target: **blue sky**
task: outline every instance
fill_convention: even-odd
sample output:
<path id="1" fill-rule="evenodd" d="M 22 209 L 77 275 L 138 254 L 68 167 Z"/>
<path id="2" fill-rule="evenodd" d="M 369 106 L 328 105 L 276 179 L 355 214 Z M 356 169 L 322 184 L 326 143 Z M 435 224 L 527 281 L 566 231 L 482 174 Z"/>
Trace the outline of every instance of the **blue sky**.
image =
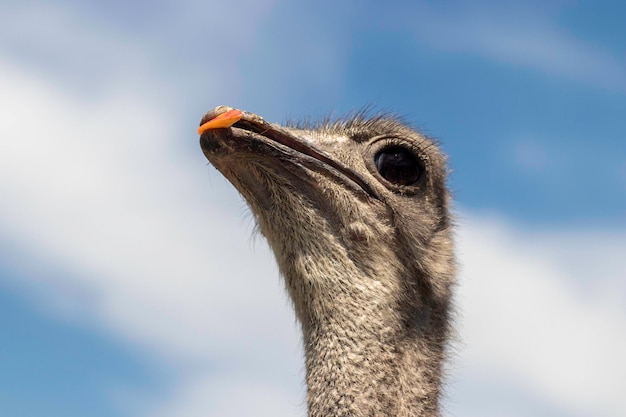
<path id="1" fill-rule="evenodd" d="M 271 121 L 344 113 L 368 105 L 397 113 L 440 142 L 450 158 L 459 223 L 458 244 L 461 263 L 458 330 L 445 407 L 451 416 L 620 416 L 625 414 L 626 352 L 626 147 L 626 6 L 619 2 L 386 2 L 286 2 L 282 1 L 190 2 L 3 2 L 0 8 L 0 253 L 0 414 L 11 416 L 287 416 L 304 415 L 301 353 L 296 326 L 270 253 L 261 238 L 251 238 L 252 222 L 238 194 L 204 160 L 195 130 L 202 113 L 222 103 L 258 113 Z"/>

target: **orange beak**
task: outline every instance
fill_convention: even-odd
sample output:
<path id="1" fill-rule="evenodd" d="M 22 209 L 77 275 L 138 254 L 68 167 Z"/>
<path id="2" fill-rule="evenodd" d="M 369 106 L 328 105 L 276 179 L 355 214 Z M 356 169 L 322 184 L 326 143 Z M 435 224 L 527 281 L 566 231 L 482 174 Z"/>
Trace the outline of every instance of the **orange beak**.
<path id="1" fill-rule="evenodd" d="M 240 110 L 234 109 L 219 115 L 203 124 L 199 127 L 197 131 L 200 135 L 205 132 L 212 129 L 222 128 L 226 128 L 230 127 L 238 121 L 243 117 L 243 112 Z"/>

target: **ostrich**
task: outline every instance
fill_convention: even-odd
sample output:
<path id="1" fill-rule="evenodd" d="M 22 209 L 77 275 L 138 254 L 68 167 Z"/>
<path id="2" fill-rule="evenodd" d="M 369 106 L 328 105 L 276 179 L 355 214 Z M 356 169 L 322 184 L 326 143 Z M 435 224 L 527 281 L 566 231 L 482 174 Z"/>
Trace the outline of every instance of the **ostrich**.
<path id="1" fill-rule="evenodd" d="M 451 292 L 456 280 L 444 157 L 433 141 L 403 124 L 399 119 L 384 115 L 370 117 L 363 111 L 343 120 L 288 126 L 268 123 L 259 116 L 220 105 L 203 116 L 199 130 L 201 148 L 208 159 L 237 189 L 249 205 L 258 227 L 273 251 L 302 330 L 305 355 L 308 415 L 312 417 L 439 416 L 442 369 L 450 327 Z"/>

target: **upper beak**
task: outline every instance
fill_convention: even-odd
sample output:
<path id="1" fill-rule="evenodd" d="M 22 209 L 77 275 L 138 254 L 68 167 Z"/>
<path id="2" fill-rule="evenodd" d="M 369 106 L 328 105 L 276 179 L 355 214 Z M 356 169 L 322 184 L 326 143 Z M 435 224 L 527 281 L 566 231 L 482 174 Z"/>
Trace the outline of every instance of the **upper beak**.
<path id="1" fill-rule="evenodd" d="M 222 128 L 226 128 L 230 127 L 238 121 L 243 117 L 243 111 L 236 109 L 232 109 L 220 114 L 219 114 L 212 118 L 211 118 L 200 126 L 197 131 L 201 136 L 205 132 L 212 129 Z"/>
<path id="2" fill-rule="evenodd" d="M 295 159 L 299 160 L 301 164 L 316 164 L 316 169 L 329 170 L 352 183 L 374 198 L 378 198 L 375 191 L 364 178 L 344 164 L 318 148 L 308 140 L 304 139 L 297 134 L 297 130 L 287 129 L 279 125 L 266 122 L 263 118 L 255 114 L 243 111 L 226 106 L 219 106 L 204 114 L 197 132 L 201 135 L 201 146 L 207 158 L 211 161 L 206 152 L 217 137 L 228 138 L 245 138 L 259 142 L 267 142 L 284 153 L 289 153 Z M 204 134 L 215 129 L 220 129 L 220 132 L 212 132 L 204 137 Z"/>

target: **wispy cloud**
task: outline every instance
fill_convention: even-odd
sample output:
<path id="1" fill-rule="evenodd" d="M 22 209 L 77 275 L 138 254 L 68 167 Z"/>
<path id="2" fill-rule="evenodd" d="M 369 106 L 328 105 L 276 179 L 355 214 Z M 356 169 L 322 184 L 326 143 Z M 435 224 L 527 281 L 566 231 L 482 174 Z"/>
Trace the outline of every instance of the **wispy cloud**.
<path id="1" fill-rule="evenodd" d="M 460 8 L 437 9 L 428 7 L 418 7 L 415 14 L 411 15 L 410 25 L 416 36 L 417 41 L 442 50 L 476 55 L 497 62 L 537 71 L 557 77 L 579 81 L 611 90 L 622 92 L 626 91 L 626 62 L 623 56 L 617 57 L 610 51 L 559 26 L 554 19 L 547 18 L 540 10 L 516 8 L 512 9 L 492 4 L 488 7 L 483 6 L 468 6 Z M 406 15 L 399 19 L 408 24 Z"/>
<path id="2" fill-rule="evenodd" d="M 286 391 L 293 396 L 299 392 L 298 343 L 295 326 L 271 261 L 263 244 L 257 257 L 250 253 L 249 228 L 243 227 L 239 212 L 220 205 L 219 201 L 238 199 L 225 181 L 216 177 L 210 187 L 206 162 L 199 151 L 195 159 L 170 150 L 174 129 L 170 109 L 116 91 L 91 105 L 49 85 L 4 65 L 0 69 L 1 89 L 7 93 L 0 100 L 0 110 L 13 116 L 0 125 L 0 135 L 6 139 L 1 146 L 0 190 L 6 203 L 0 210 L 2 238 L 14 243 L 15 253 L 3 253 L 2 262 L 30 272 L 31 282 L 9 283 L 34 292 L 38 302 L 50 306 L 75 305 L 63 312 L 80 313 L 84 325 L 100 325 L 177 370 L 182 391 L 170 407 L 179 411 L 185 398 L 194 399 L 200 377 L 202 387 L 216 389 L 219 367 L 232 370 L 244 364 L 250 367 L 241 374 L 239 383 L 261 377 L 268 390 Z M 222 400 L 223 387 L 202 397 L 210 416 Z M 59 277 L 46 271 L 68 271 Z M 197 140 L 191 128 L 187 139 Z M 46 293 L 35 292 L 41 286 L 47 289 Z M 266 415 L 282 415 L 273 409 Z M 286 365 L 268 368 L 267 363 Z M 234 392 L 246 387 L 233 387 Z"/>
<path id="3" fill-rule="evenodd" d="M 294 397 L 294 390 L 287 387 L 287 381 L 277 381 L 273 384 L 268 384 L 267 376 L 257 379 L 248 371 L 240 372 L 229 370 L 229 372 L 209 374 L 207 378 L 192 382 L 184 386 L 172 402 L 163 406 L 152 415 L 152 417 L 175 417 L 179 416 L 194 417 L 210 416 L 229 417 L 237 417 L 254 415 L 261 416 L 273 416 L 282 417 L 306 415 L 306 407 L 303 397 L 299 400 Z"/>
<path id="4" fill-rule="evenodd" d="M 496 376 L 534 393 L 536 397 L 571 414 L 581 412 L 585 415 L 622 415 L 626 409 L 618 391 L 626 384 L 626 364 L 617 353 L 626 349 L 626 310 L 624 306 L 625 289 L 622 280 L 626 264 L 619 254 L 626 250 L 626 230 L 608 234 L 588 231 L 524 232 L 502 222 L 474 217 L 461 231 L 460 249 L 463 265 L 461 300 L 464 310 L 464 364 L 477 374 Z"/>
<path id="5" fill-rule="evenodd" d="M 536 142 L 530 141 L 518 141 L 514 146 L 513 152 L 514 154 L 514 159 L 520 167 L 538 173 L 546 170 L 549 166 L 555 163 L 550 159 L 544 146 Z"/>

